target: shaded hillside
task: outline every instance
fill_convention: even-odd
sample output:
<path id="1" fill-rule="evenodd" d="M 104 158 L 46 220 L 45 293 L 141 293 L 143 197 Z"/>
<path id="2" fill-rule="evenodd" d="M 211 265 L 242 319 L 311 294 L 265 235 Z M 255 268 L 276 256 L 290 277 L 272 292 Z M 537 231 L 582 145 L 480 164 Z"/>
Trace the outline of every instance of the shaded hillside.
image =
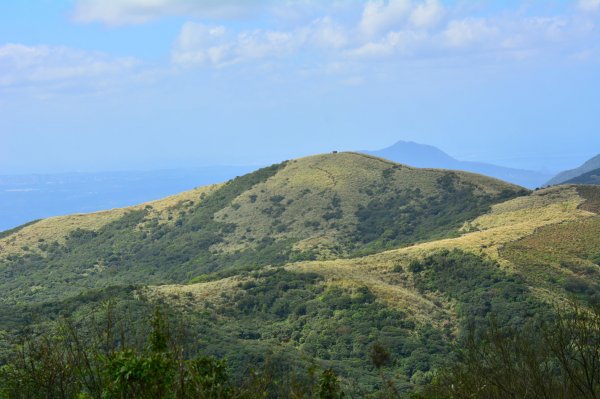
<path id="1" fill-rule="evenodd" d="M 546 173 L 505 167 L 479 162 L 461 161 L 454 158 L 437 148 L 429 145 L 425 145 L 412 142 L 399 141 L 398 143 L 384 149 L 373 151 L 362 151 L 365 153 L 373 155 L 411 166 L 423 168 L 438 168 L 467 171 L 481 174 L 493 177 L 525 187 L 532 188 L 540 187 L 551 175 Z"/>
<path id="2" fill-rule="evenodd" d="M 548 181 L 545 185 L 554 185 L 563 184 L 568 182 L 582 175 L 600 168 L 600 154 L 587 161 L 579 167 L 571 170 L 564 171 L 560 173 Z M 572 183 L 577 183 L 577 181 L 573 181 Z"/>
<path id="3" fill-rule="evenodd" d="M 564 184 L 583 184 L 600 185 L 600 168 L 584 173 L 576 177 L 566 181 Z"/>

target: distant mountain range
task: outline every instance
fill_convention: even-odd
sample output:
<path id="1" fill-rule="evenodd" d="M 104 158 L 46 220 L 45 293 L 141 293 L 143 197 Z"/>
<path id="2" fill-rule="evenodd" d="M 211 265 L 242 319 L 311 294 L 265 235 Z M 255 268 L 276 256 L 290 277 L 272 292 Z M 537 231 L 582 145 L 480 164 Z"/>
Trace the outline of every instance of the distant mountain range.
<path id="1" fill-rule="evenodd" d="M 597 170 L 600 169 L 600 155 L 597 155 L 589 160 L 579 167 L 571 170 L 564 171 L 560 173 L 548 181 L 545 185 L 556 185 L 566 183 L 574 183 L 576 182 L 582 184 L 598 184 L 598 179 L 596 178 L 596 183 L 586 183 L 584 180 L 588 179 L 595 174 L 588 175 L 588 172 L 596 171 L 596 175 L 598 173 Z M 577 178 L 581 176 L 583 179 L 582 181 Z M 585 177 L 582 175 L 586 175 Z"/>
<path id="2" fill-rule="evenodd" d="M 535 188 L 544 184 L 553 175 L 545 172 L 516 169 L 481 162 L 461 161 L 456 159 L 434 146 L 421 144 L 413 142 L 400 141 L 391 146 L 380 150 L 372 151 L 361 151 L 361 152 L 387 159 L 400 163 L 421 168 L 437 168 L 468 171 L 496 178 L 528 188 Z"/>

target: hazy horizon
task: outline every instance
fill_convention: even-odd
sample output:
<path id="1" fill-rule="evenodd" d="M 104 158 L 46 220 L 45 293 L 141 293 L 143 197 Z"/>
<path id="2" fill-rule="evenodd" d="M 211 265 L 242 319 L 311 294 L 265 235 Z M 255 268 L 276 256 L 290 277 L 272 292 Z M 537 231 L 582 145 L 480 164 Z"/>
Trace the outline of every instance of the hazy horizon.
<path id="1" fill-rule="evenodd" d="M 405 140 L 399 140 L 389 145 L 375 148 L 345 149 L 339 146 L 318 152 L 304 153 L 298 153 L 291 157 L 265 158 L 263 163 L 249 161 L 245 163 L 221 163 L 217 160 L 213 163 L 197 159 L 162 159 L 139 162 L 134 164 L 118 163 L 99 165 L 92 165 L 80 164 L 76 166 L 69 166 L 53 168 L 25 168 L 12 171 L 8 168 L 0 172 L 0 177 L 19 176 L 43 176 L 108 174 L 121 173 L 138 173 L 172 171 L 186 171 L 201 170 L 205 168 L 216 168 L 245 167 L 257 169 L 261 167 L 288 159 L 300 158 L 335 151 L 375 151 L 385 149 Z M 596 155 L 595 147 L 584 153 L 566 155 L 555 157 L 513 157 L 490 159 L 479 159 L 476 155 L 459 158 L 441 148 L 428 143 L 407 140 L 419 144 L 433 146 L 459 161 L 480 162 L 510 168 L 551 173 L 557 173 L 561 171 L 576 168 L 592 157 Z"/>
<path id="2" fill-rule="evenodd" d="M 262 165 L 296 157 L 336 150 L 377 150 L 403 139 L 436 146 L 457 159 L 492 163 L 517 168 L 554 171 L 574 167 L 600 152 L 600 114 L 597 110 L 600 88 L 600 0 L 477 2 L 426 0 L 318 1 L 244 1 L 116 0 L 108 3 L 97 0 L 32 1 L 0 3 L 0 174 L 166 169 L 210 165 Z"/>

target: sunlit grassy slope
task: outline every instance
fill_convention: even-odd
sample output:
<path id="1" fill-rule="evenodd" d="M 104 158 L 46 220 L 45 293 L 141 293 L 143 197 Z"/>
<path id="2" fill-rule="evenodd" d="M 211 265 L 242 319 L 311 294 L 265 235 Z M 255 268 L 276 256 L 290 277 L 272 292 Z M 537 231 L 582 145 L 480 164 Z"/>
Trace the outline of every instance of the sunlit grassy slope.
<path id="1" fill-rule="evenodd" d="M 545 284 L 541 284 L 540 278 L 549 277 L 554 273 L 555 266 L 562 259 L 577 259 L 580 264 L 588 266 L 588 272 L 597 277 L 597 264 L 600 257 L 600 235 L 598 231 L 600 220 L 597 214 L 582 209 L 588 200 L 580 194 L 576 186 L 560 186 L 535 192 L 528 196 L 521 197 L 493 206 L 492 211 L 464 224 L 461 237 L 428 242 L 404 248 L 387 251 L 363 258 L 322 262 L 309 262 L 287 266 L 292 270 L 310 271 L 322 274 L 332 281 L 338 281 L 342 283 L 367 284 L 391 305 L 412 308 L 416 317 L 425 314 L 417 306 L 428 298 L 412 299 L 415 293 L 408 266 L 412 260 L 419 259 L 439 250 L 457 249 L 489 258 L 497 262 L 510 273 L 514 273 L 524 276 L 536 289 L 543 288 L 546 294 L 550 288 Z M 395 291 L 387 289 L 392 274 L 400 268 L 406 272 L 401 289 L 408 293 L 399 297 Z M 553 295 L 562 295 L 562 288 L 555 284 Z M 565 271 L 566 275 L 571 275 L 570 271 Z"/>
<path id="2" fill-rule="evenodd" d="M 8 232 L 0 233 L 0 258 L 10 255 L 16 255 L 34 252 L 41 253 L 40 244 L 53 242 L 64 243 L 66 238 L 72 231 L 79 229 L 97 231 L 104 226 L 121 218 L 128 212 L 144 209 L 150 209 L 150 217 L 156 218 L 162 223 L 172 222 L 174 217 L 178 216 L 177 210 L 181 208 L 199 201 L 202 194 L 206 195 L 217 189 L 220 185 L 212 185 L 198 188 L 159 200 L 150 202 L 135 206 L 91 213 L 60 216 L 36 221 L 21 228 L 14 229 Z"/>
<path id="3" fill-rule="evenodd" d="M 283 268 L 292 273 L 272 282 L 264 274 L 246 273 L 197 284 L 148 286 L 138 292 L 152 303 L 166 303 L 183 313 L 211 315 L 203 323 L 219 326 L 216 340 L 227 340 L 225 347 L 208 338 L 204 340 L 206 347 L 231 356 L 265 345 L 271 350 L 294 353 L 293 357 L 306 356 L 324 366 L 333 367 L 348 379 L 348 385 L 357 380 L 362 387 L 371 384 L 372 373 L 365 370 L 364 357 L 368 349 L 363 343 L 379 341 L 389 348 L 395 360 L 395 377 L 407 390 L 418 389 L 421 383 L 429 381 L 436 367 L 448 360 L 449 344 L 464 331 L 467 320 L 482 318 L 492 313 L 502 325 L 519 325 L 528 317 L 543 317 L 545 311 L 558 302 L 570 298 L 580 299 L 585 303 L 598 300 L 600 276 L 600 217 L 596 213 L 600 191 L 574 186 L 562 186 L 539 191 L 495 205 L 489 212 L 465 223 L 458 237 L 427 242 L 356 258 L 290 263 Z M 308 286 L 317 297 L 308 296 L 294 284 L 292 276 L 312 276 Z M 315 310 L 314 300 L 330 311 Z M 363 301 L 365 293 L 376 298 L 374 302 Z M 399 320 L 408 330 L 399 329 L 393 320 Z M 331 303 L 332 295 L 340 299 Z"/>
<path id="4" fill-rule="evenodd" d="M 301 239 L 296 244 L 297 248 L 333 247 L 341 240 L 351 236 L 353 227 L 357 222 L 356 211 L 359 206 L 364 206 L 372 199 L 388 193 L 373 193 L 374 186 L 380 189 L 383 184 L 400 189 L 419 189 L 425 197 L 434 197 L 441 192 L 436 180 L 450 172 L 412 168 L 367 155 L 346 153 L 313 156 L 291 161 L 275 176 L 240 193 L 215 214 L 215 219 L 227 223 L 235 223 L 237 228 L 216 247 L 228 251 L 252 247 L 266 236 L 282 239 Z M 122 217 L 125 213 L 146 208 L 150 210 L 145 220 L 173 221 L 182 218 L 182 212 L 201 202 L 202 197 L 218 189 L 220 185 L 199 188 L 160 200 L 132 207 L 86 214 L 80 214 L 49 218 L 15 230 L 13 234 L 0 233 L 0 256 L 23 253 L 29 250 L 36 251 L 40 243 L 56 241 L 62 243 L 72 230 L 80 229 L 96 231 Z M 456 176 L 459 185 L 466 184 L 473 186 L 475 195 L 498 195 L 502 190 L 519 191 L 517 187 L 494 179 L 463 172 L 452 172 L 452 176 Z"/>
<path id="5" fill-rule="evenodd" d="M 203 274 L 237 270 L 311 259 L 332 259 L 373 252 L 439 237 L 455 236 L 463 223 L 484 213 L 495 203 L 525 193 L 524 189 L 493 179 L 468 173 L 410 168 L 377 158 L 356 153 L 340 153 L 314 156 L 290 161 L 254 172 L 221 185 L 198 189 L 159 201 L 125 209 L 47 219 L 31 224 L 6 235 L 0 239 L 0 288 L 4 293 L 3 302 L 28 301 L 43 301 L 97 287 L 128 283 L 154 284 L 187 281 Z"/>
<path id="6" fill-rule="evenodd" d="M 312 272 L 324 276 L 326 283 L 343 286 L 367 286 L 383 301 L 390 306 L 405 310 L 419 322 L 448 323 L 447 316 L 452 313 L 451 306 L 437 295 L 423 295 L 415 288 L 413 279 L 408 267 L 411 261 L 421 259 L 440 250 L 456 249 L 486 257 L 498 262 L 507 272 L 521 275 L 531 282 L 544 300 L 555 298 L 564 294 L 564 287 L 559 284 L 548 285 L 539 280 L 557 275 L 555 269 L 562 259 L 578 259 L 579 264 L 588 266 L 587 272 L 597 277 L 597 266 L 591 267 L 600 260 L 600 219 L 596 213 L 580 209 L 594 199 L 586 198 L 576 186 L 560 186 L 542 190 L 495 205 L 489 212 L 463 224 L 460 237 L 432 241 L 357 258 L 295 263 L 285 266 L 289 271 Z M 161 293 L 188 292 L 206 299 L 215 287 L 235 289 L 236 285 L 227 279 L 228 285 L 221 281 L 181 286 L 165 286 L 151 288 Z M 561 275 L 562 279 L 574 275 L 567 267 Z M 585 278 L 585 271 L 580 271 L 579 275 Z"/>
<path id="7" fill-rule="evenodd" d="M 317 247 L 319 255 L 340 254 L 348 250 L 348 242 L 356 241 L 357 209 L 366 207 L 375 200 L 384 203 L 409 190 L 420 190 L 420 196 L 408 196 L 395 205 L 403 208 L 421 204 L 429 199 L 439 199 L 443 191 L 438 180 L 449 173 L 444 171 L 412 168 L 374 157 L 351 153 L 314 156 L 292 161 L 273 178 L 259 184 L 241 195 L 215 215 L 218 220 L 235 223 L 237 227 L 234 233 L 228 236 L 218 247 L 228 251 L 250 248 L 266 236 L 282 239 L 300 240 L 293 245 L 296 249 L 314 251 Z M 520 190 L 515 186 L 478 175 L 454 171 L 451 176 L 455 178 L 458 189 L 465 187 L 472 188 L 474 197 L 497 196 L 505 189 L 511 195 Z"/>
<path id="8" fill-rule="evenodd" d="M 554 304 L 567 298 L 579 298 L 585 303 L 597 300 L 600 256 L 600 217 L 594 212 L 600 192 L 576 186 L 562 186 L 539 191 L 495 205 L 489 212 L 465 223 L 459 237 L 427 242 L 356 258 L 290 263 L 283 268 L 292 273 L 272 284 L 264 274 L 246 273 L 196 284 L 150 286 L 139 290 L 140 294 L 154 303 L 167 303 L 184 313 L 212 315 L 212 322 L 219 326 L 219 339 L 229 339 L 227 347 L 253 348 L 262 343 L 282 351 L 298 351 L 295 356 L 309 356 L 318 363 L 334 367 L 346 376 L 368 384 L 370 373 L 361 368 L 360 377 L 349 364 L 360 367 L 365 351 L 346 352 L 364 342 L 382 341 L 397 359 L 397 378 L 410 390 L 432 377 L 430 371 L 446 358 L 449 343 L 464 331 L 465 320 L 493 313 L 502 325 L 522 323 L 526 317 L 543 317 L 544 312 Z M 311 280 L 310 288 L 318 293 L 317 303 L 331 308 L 331 313 L 310 310 L 313 304 L 298 314 L 298 291 L 291 276 L 320 276 Z M 366 291 L 390 312 L 369 318 L 362 311 L 370 312 L 372 304 L 363 303 L 360 298 Z M 418 344 L 412 341 L 391 322 L 399 316 L 404 325 L 411 325 L 409 337 L 420 337 Z M 328 293 L 339 296 L 346 307 L 328 303 L 331 297 Z M 299 299 L 309 304 L 312 299 Z"/>

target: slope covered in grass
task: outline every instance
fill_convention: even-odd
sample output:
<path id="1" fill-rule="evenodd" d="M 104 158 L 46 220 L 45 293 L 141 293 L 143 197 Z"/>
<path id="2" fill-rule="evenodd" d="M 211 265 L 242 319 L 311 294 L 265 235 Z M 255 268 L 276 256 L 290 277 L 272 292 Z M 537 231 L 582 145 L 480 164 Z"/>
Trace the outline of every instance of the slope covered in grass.
<path id="1" fill-rule="evenodd" d="M 268 343 L 270 348 L 290 356 L 308 357 L 325 366 L 332 366 L 350 381 L 361 381 L 362 387 L 377 383 L 365 361 L 369 346 L 359 346 L 364 342 L 381 342 L 390 350 L 393 363 L 386 373 L 405 389 L 415 389 L 430 380 L 434 369 L 452 359 L 451 346 L 471 323 L 481 326 L 491 314 L 504 326 L 519 328 L 529 320 L 543 318 L 557 301 L 574 298 L 586 303 L 595 302 L 599 280 L 594 249 L 599 249 L 597 225 L 600 217 L 591 210 L 598 193 L 576 186 L 561 186 L 540 191 L 493 206 L 490 212 L 464 224 L 460 237 L 428 242 L 357 258 L 301 262 L 285 265 L 286 271 L 312 277 L 307 287 L 321 293 L 322 313 L 312 311 L 309 298 L 295 293 L 294 277 L 284 278 L 275 284 L 266 284 L 261 275 L 241 274 L 223 279 L 217 275 L 207 276 L 208 282 L 186 285 L 168 285 L 146 288 L 144 293 L 152 303 L 167 302 L 187 312 L 209 314 L 220 322 L 219 339 L 233 339 L 231 346 L 253 347 Z M 578 271 L 589 280 L 584 285 L 568 279 L 574 270 L 550 283 L 539 276 L 551 276 L 557 264 L 543 255 L 551 251 L 563 258 L 577 258 L 588 266 Z M 360 301 L 365 295 L 387 311 L 383 313 L 367 307 L 372 314 L 362 326 L 363 315 L 351 298 Z M 340 302 L 348 294 L 349 318 L 336 305 L 325 300 L 327 292 L 335 292 Z M 245 304 L 241 316 L 229 307 L 236 297 Z M 410 334 L 389 324 L 394 320 L 402 320 Z M 220 345 L 213 342 L 206 347 L 215 352 Z M 320 350 L 313 350 L 314 342 L 320 342 Z M 523 247 L 531 241 L 540 246 Z M 421 338 L 412 342 L 414 336 Z"/>
<path id="2" fill-rule="evenodd" d="M 0 287 L 4 294 L 2 302 L 5 306 L 23 301 L 44 301 L 67 297 L 89 289 L 119 284 L 148 284 L 181 283 L 214 272 L 230 272 L 309 259 L 330 259 L 377 251 L 434 238 L 455 235 L 463 223 L 486 212 L 491 205 L 524 193 L 522 189 L 493 179 L 466 173 L 411 168 L 362 154 L 343 153 L 309 157 L 271 166 L 220 185 L 196 190 L 165 200 L 128 209 L 44 220 L 25 227 L 0 239 Z"/>
<path id="3" fill-rule="evenodd" d="M 414 317 L 416 323 L 432 323 L 439 326 L 454 318 L 460 302 L 449 301 L 448 297 L 434 292 L 422 292 L 418 288 L 410 265 L 440 251 L 457 250 L 497 262 L 498 266 L 507 273 L 525 281 L 535 296 L 545 302 L 550 303 L 570 297 L 578 297 L 586 302 L 594 301 L 600 279 L 597 263 L 597 253 L 600 247 L 598 228 L 600 215 L 585 209 L 593 209 L 600 190 L 591 191 L 584 187 L 562 186 L 534 192 L 528 196 L 516 198 L 494 206 L 490 212 L 464 224 L 461 237 L 428 242 L 354 259 L 342 259 L 320 262 L 307 262 L 287 266 L 291 270 L 318 273 L 326 277 L 329 282 L 346 286 L 366 285 L 383 301 L 389 305 L 398 307 Z M 582 287 L 574 288 L 578 284 Z"/>

